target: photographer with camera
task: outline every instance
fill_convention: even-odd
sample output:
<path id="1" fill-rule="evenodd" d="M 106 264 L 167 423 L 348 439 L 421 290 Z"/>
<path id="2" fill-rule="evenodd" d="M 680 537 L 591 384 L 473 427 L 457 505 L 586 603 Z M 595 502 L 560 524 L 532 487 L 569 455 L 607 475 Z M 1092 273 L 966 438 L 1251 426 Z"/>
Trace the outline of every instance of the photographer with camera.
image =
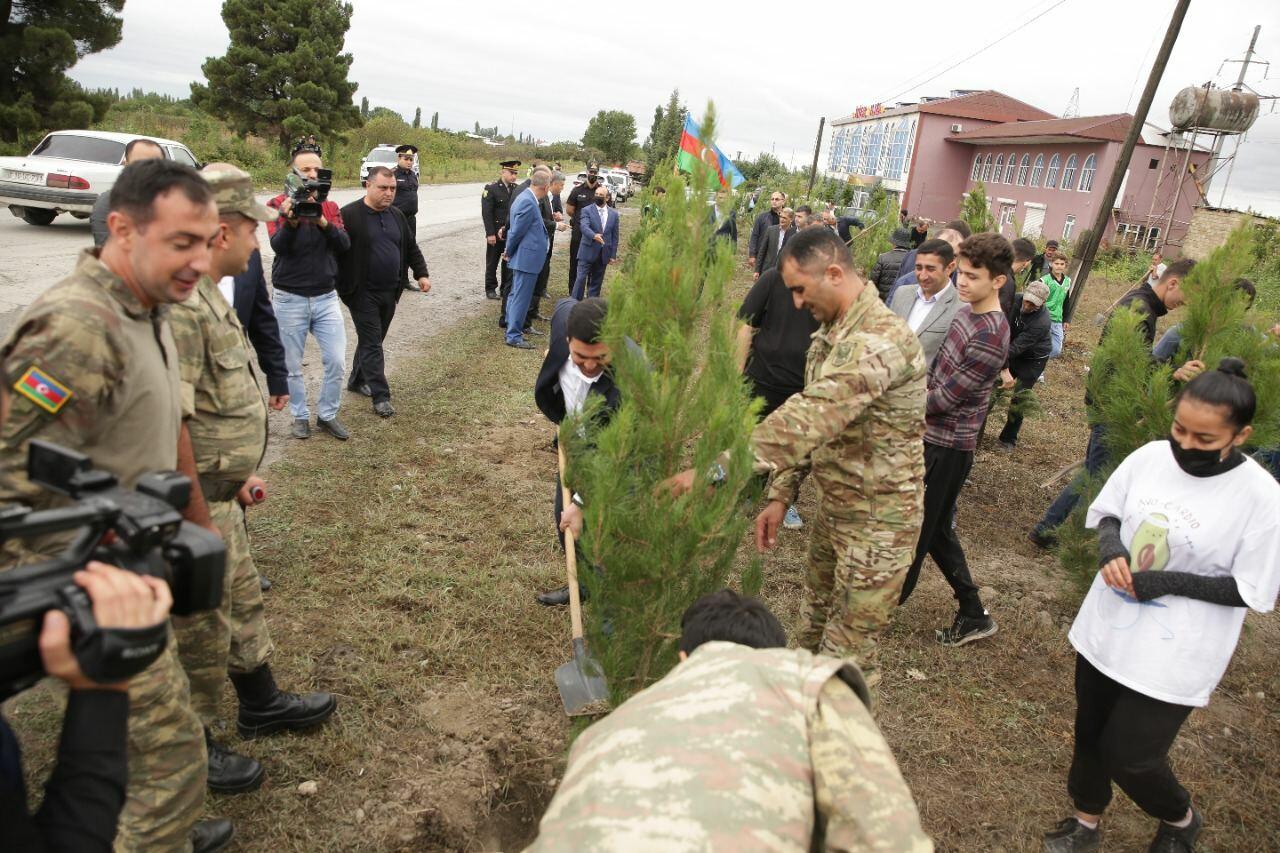
<path id="1" fill-rule="evenodd" d="M 159 158 L 126 166 L 113 188 L 108 219 L 110 238 L 101 249 L 82 252 L 74 272 L 41 294 L 17 319 L 0 351 L 11 373 L 12 411 L 0 434 L 0 502 L 19 501 L 38 511 L 56 504 L 27 474 L 28 446 L 37 437 L 85 454 L 130 489 L 150 472 L 179 469 L 182 427 L 177 352 L 168 320 L 169 305 L 187 300 L 210 268 L 211 248 L 220 228 L 209 184 L 192 168 Z M 171 642 L 155 662 L 129 683 L 127 800 L 120 821 L 117 850 L 216 850 L 232 836 L 231 822 L 222 819 L 196 824 L 204 805 L 207 761 L 202 725 L 190 705 L 187 680 Z M 28 541 L 28 551 L 46 555 L 60 552 L 69 537 Z M 6 542 L 6 569 L 19 562 Z M 191 492 L 191 503 L 204 507 L 198 489 Z"/>
<path id="2" fill-rule="evenodd" d="M 265 483 L 256 473 L 267 445 L 267 411 L 262 380 L 252 364 L 243 326 L 216 282 L 243 272 L 257 246 L 257 223 L 276 221 L 276 212 L 255 200 L 251 176 L 228 163 L 206 165 L 203 173 L 213 191 L 220 222 L 219 236 L 214 240 L 210 274 L 199 281 L 195 296 L 173 309 L 172 322 L 179 358 L 184 418 L 190 434 L 199 481 L 212 521 L 228 551 L 221 604 L 216 609 L 174 619 L 180 657 L 190 682 L 191 705 L 204 723 L 209 762 L 208 787 L 218 793 L 241 793 L 259 788 L 265 771 L 257 760 L 235 753 L 214 739 L 210 730 L 228 674 L 240 698 L 239 729 L 244 737 L 309 727 L 325 721 L 337 706 L 332 693 L 290 694 L 277 688 L 268 661 L 273 648 L 266 622 L 258 574 L 250 550 L 243 509 L 266 500 Z"/>
<path id="3" fill-rule="evenodd" d="M 331 172 L 322 167 L 321 148 L 312 141 L 301 141 L 294 147 L 285 192 L 269 201 L 267 206 L 278 209 L 281 217 L 267 226 L 275 256 L 272 270 L 273 304 L 286 356 L 291 411 L 294 421 L 292 436 L 302 440 L 311 436 L 310 415 L 302 370 L 303 354 L 308 332 L 314 336 L 322 354 L 323 376 L 317 403 L 317 427 L 340 440 L 349 439 L 349 432 L 337 419 L 341 398 L 346 350 L 345 326 L 335 285 L 338 268 L 337 256 L 349 250 L 351 244 L 337 204 L 326 199 L 331 185 Z"/>
<path id="4" fill-rule="evenodd" d="M 118 816 L 125 802 L 127 774 L 126 740 L 129 705 L 127 680 L 104 684 L 87 678 L 74 654 L 70 621 L 60 609 L 46 612 L 38 640 L 44 672 L 64 683 L 69 691 L 54 770 L 46 784 L 44 800 L 34 816 L 28 812 L 18 741 L 0 716 L 0 822 L 10 849 L 29 851 L 67 851 L 110 850 L 116 834 Z M 99 628 L 110 630 L 152 629 L 167 619 L 172 601 L 167 583 L 153 577 L 147 577 L 92 561 L 73 578 L 91 599 L 93 616 Z"/>

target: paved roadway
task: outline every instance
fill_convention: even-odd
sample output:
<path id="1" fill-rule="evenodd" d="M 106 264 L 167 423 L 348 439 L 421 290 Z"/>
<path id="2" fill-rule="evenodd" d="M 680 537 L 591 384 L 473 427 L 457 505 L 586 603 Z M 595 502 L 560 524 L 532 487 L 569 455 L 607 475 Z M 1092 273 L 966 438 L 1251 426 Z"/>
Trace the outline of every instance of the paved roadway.
<path id="1" fill-rule="evenodd" d="M 42 292 L 73 269 L 78 251 L 92 244 L 88 220 L 79 220 L 68 214 L 59 215 L 49 227 L 32 226 L 0 207 L 0 334 L 6 332 L 22 310 Z M 471 224 L 479 225 L 479 199 L 484 184 L 426 185 L 420 187 L 420 211 L 416 219 L 419 242 Z M 363 189 L 335 189 L 329 197 L 341 206 L 362 196 Z M 270 271 L 272 252 L 263 229 L 260 238 L 266 269 Z M 272 197 L 272 192 L 258 195 L 263 202 Z"/>

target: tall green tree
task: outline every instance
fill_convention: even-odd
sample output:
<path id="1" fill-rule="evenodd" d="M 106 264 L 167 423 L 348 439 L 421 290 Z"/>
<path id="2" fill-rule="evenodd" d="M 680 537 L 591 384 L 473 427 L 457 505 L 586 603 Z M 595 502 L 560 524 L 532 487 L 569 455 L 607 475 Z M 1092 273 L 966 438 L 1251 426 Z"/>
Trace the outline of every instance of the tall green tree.
<path id="1" fill-rule="evenodd" d="M 87 126 L 104 116 L 112 98 L 104 92 L 88 93 L 64 74 L 82 57 L 115 46 L 121 40 L 123 0 L 0 0 L 0 109 L 0 139 L 11 142 L 37 130 Z"/>
<path id="2" fill-rule="evenodd" d="M 643 146 L 646 155 L 652 158 L 654 142 L 660 130 L 664 115 L 664 111 L 662 105 L 658 105 L 655 109 L 654 116 L 650 131 L 643 144 Z"/>
<path id="3" fill-rule="evenodd" d="M 368 119 L 370 112 L 370 105 L 367 97 L 362 97 L 360 105 L 360 115 L 362 119 Z"/>
<path id="4" fill-rule="evenodd" d="M 421 107 L 416 107 L 414 118 L 411 126 L 415 129 L 419 129 L 421 126 L 422 111 Z"/>
<path id="5" fill-rule="evenodd" d="M 961 206 L 960 217 L 968 223 L 973 233 L 996 231 L 996 222 L 989 209 L 989 203 L 984 184 L 979 180 L 970 192 L 966 193 Z"/>
<path id="6" fill-rule="evenodd" d="M 601 151 L 607 159 L 616 162 L 625 162 L 631 155 L 635 148 L 636 126 L 634 116 L 626 112 L 615 110 L 606 111 L 602 110 L 591 118 L 583 137 L 583 145 L 589 148 L 595 148 Z"/>
<path id="7" fill-rule="evenodd" d="M 439 115 L 438 110 L 437 112 L 433 112 L 430 125 L 431 130 L 435 131 L 439 130 Z"/>
<path id="8" fill-rule="evenodd" d="M 222 16 L 231 37 L 226 56 L 209 58 L 202 67 L 209 85 L 192 84 L 192 97 L 197 106 L 227 121 L 239 133 L 249 133 L 277 140 L 284 150 L 297 137 L 311 132 L 324 139 L 361 125 L 361 110 L 352 101 L 356 86 L 348 77 L 353 55 L 342 51 L 353 7 L 339 0 L 224 0 Z"/>

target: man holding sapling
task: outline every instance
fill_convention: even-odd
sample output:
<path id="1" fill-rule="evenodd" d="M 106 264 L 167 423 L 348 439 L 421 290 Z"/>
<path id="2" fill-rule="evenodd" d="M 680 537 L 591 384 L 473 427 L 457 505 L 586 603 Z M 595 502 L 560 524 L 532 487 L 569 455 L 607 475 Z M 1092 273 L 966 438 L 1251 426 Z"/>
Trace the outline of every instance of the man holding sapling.
<path id="1" fill-rule="evenodd" d="M 783 249 L 779 269 L 797 307 L 807 308 L 820 325 L 807 354 L 804 389 L 789 398 L 754 429 L 751 439 L 757 471 L 773 474 L 767 504 L 756 520 L 756 545 L 761 552 L 775 547 L 778 529 L 806 474 L 812 471 L 818 492 L 818 509 L 813 520 L 806 585 L 805 618 L 798 641 L 803 648 L 856 660 L 871 687 L 878 683 L 878 636 L 892 615 L 911 558 L 921 520 L 924 472 L 923 451 L 926 364 L 916 334 L 881 302 L 876 288 L 856 272 L 849 248 L 828 228 L 810 228 L 795 234 Z M 695 472 L 688 470 L 667 481 L 675 494 L 692 489 Z"/>

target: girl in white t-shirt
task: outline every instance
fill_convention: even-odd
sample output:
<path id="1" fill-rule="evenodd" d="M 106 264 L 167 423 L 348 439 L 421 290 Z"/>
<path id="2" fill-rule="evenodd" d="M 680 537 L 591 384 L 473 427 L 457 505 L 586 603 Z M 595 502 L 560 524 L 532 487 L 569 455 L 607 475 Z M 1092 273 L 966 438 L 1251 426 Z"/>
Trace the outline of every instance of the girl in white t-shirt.
<path id="1" fill-rule="evenodd" d="M 1077 811 L 1044 837 L 1047 851 L 1091 851 L 1099 845 L 1098 821 L 1110 802 L 1113 782 L 1160 824 L 1150 851 L 1192 851 L 1203 820 L 1169 767 L 1167 752 L 1192 708 L 1206 706 L 1236 647 L 1247 608 L 1270 612 L 1280 590 L 1280 483 L 1239 449 L 1249 438 L 1257 401 L 1240 360 L 1224 359 L 1217 369 L 1195 378 L 1178 394 L 1171 437 L 1137 449 L 1117 467 L 1088 511 L 1086 525 L 1099 531 L 1100 569 L 1068 636 L 1077 651 L 1075 749 L 1067 786 Z"/>

